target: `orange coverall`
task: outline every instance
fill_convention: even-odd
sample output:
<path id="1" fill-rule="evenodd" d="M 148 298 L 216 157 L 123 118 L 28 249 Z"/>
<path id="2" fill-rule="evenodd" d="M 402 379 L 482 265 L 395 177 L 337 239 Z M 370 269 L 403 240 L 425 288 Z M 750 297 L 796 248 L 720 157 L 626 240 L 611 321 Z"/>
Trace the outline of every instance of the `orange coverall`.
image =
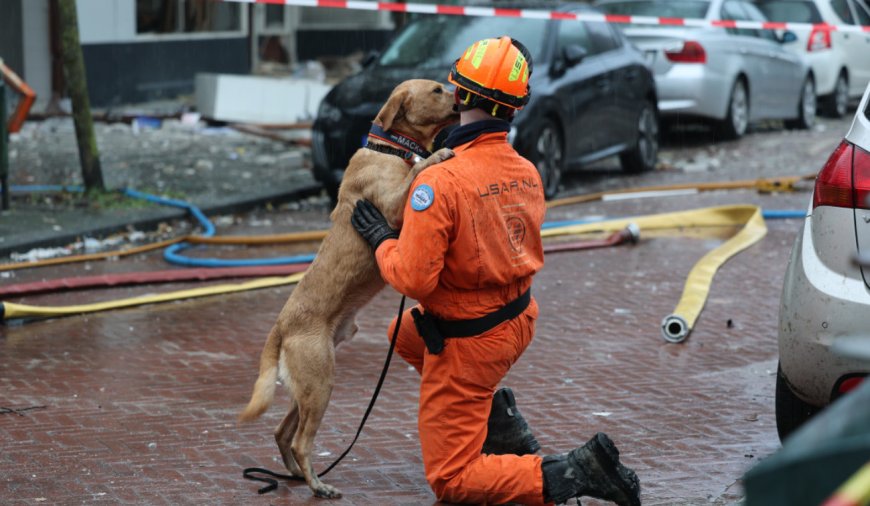
<path id="1" fill-rule="evenodd" d="M 540 231 L 546 211 L 540 177 L 535 167 L 508 145 L 505 132 L 485 133 L 454 149 L 455 157 L 424 171 L 415 179 L 404 213 L 404 224 L 399 238 L 384 241 L 375 253 L 383 278 L 398 291 L 419 301 L 424 310 L 446 320 L 474 319 L 493 312 L 523 294 L 531 285 L 533 275 L 544 265 Z M 429 354 L 408 310 L 403 315 L 395 350 L 421 374 L 418 428 L 427 480 L 439 500 L 466 503 L 543 503 L 541 456 L 481 455 L 494 389 L 532 340 L 538 308 L 534 298 L 523 314 L 476 337 L 448 338 L 440 355 Z M 395 319 L 387 336 L 393 335 Z"/>

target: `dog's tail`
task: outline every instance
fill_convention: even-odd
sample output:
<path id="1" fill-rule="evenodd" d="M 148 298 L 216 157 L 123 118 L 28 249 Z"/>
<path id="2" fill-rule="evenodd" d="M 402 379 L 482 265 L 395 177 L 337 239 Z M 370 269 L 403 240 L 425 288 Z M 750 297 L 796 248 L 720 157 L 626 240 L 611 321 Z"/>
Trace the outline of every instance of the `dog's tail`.
<path id="1" fill-rule="evenodd" d="M 261 354 L 259 376 L 255 384 L 251 398 L 248 404 L 238 417 L 240 423 L 252 421 L 256 419 L 266 411 L 273 400 L 278 373 L 279 362 L 282 340 L 278 325 L 274 325 L 269 334 Z"/>

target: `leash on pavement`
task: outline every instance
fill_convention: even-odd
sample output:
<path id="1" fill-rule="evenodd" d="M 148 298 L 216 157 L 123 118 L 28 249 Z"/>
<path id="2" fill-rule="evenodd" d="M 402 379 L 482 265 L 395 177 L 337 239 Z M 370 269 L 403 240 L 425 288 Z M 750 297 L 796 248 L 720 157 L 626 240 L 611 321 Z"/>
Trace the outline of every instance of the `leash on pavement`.
<path id="1" fill-rule="evenodd" d="M 375 389 L 369 404 L 364 414 L 353 439 L 349 445 L 338 458 L 317 476 L 322 477 L 335 467 L 350 451 L 359 437 L 376 401 L 388 371 L 401 323 L 406 298 L 403 294 L 400 304 L 399 312 L 386 359 Z M 252 467 L 244 469 L 243 478 L 269 484 L 257 490 L 258 494 L 264 494 L 277 489 L 278 483 L 277 479 L 304 481 L 304 477 L 278 473 L 262 468 Z M 254 473 L 271 476 L 271 478 L 263 476 L 254 476 Z"/>

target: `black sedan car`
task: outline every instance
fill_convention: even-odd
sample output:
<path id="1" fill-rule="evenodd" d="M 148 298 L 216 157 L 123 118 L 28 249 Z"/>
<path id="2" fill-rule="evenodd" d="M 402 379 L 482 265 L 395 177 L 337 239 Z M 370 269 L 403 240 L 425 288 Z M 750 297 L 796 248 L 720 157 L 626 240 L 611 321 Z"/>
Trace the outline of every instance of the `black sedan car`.
<path id="1" fill-rule="evenodd" d="M 658 148 L 658 111 L 654 80 L 641 52 L 628 42 L 618 29 L 604 22 L 499 17 L 495 18 L 425 15 L 413 19 L 384 50 L 358 73 L 343 80 L 330 91 L 321 104 L 313 127 L 312 150 L 315 176 L 334 198 L 344 169 L 353 153 L 363 145 L 372 120 L 394 87 L 405 79 L 424 78 L 445 82 L 451 64 L 471 43 L 484 38 L 508 35 L 524 43 L 534 57 L 530 102 L 514 118 L 509 138 L 516 150 L 535 164 L 541 173 L 547 199 L 557 194 L 562 171 L 610 156 L 618 156 L 625 172 L 639 172 L 652 169 L 656 163 Z M 575 12 L 593 11 L 587 6 L 560 4 L 559 10 Z M 443 132 L 436 141 L 436 149 L 444 136 Z"/>

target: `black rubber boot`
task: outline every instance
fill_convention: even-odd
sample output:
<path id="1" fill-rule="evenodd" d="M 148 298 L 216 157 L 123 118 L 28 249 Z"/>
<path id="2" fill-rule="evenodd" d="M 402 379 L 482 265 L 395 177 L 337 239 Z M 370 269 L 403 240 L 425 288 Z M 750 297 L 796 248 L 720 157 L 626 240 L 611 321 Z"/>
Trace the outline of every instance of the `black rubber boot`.
<path id="1" fill-rule="evenodd" d="M 520 455 L 533 454 L 540 450 L 540 446 L 527 423 L 516 407 L 516 402 L 512 390 L 508 388 L 501 388 L 494 393 L 491 411 L 488 421 L 487 436 L 482 449 L 483 454 L 503 455 L 508 454 Z"/>
<path id="2" fill-rule="evenodd" d="M 634 471 L 622 465 L 619 461 L 619 452 L 614 444 L 605 433 L 597 433 L 585 445 L 565 454 L 544 457 L 542 465 L 544 484 L 544 501 L 561 504 L 574 497 L 588 496 L 613 502 L 621 506 L 640 506 L 640 483 Z"/>

